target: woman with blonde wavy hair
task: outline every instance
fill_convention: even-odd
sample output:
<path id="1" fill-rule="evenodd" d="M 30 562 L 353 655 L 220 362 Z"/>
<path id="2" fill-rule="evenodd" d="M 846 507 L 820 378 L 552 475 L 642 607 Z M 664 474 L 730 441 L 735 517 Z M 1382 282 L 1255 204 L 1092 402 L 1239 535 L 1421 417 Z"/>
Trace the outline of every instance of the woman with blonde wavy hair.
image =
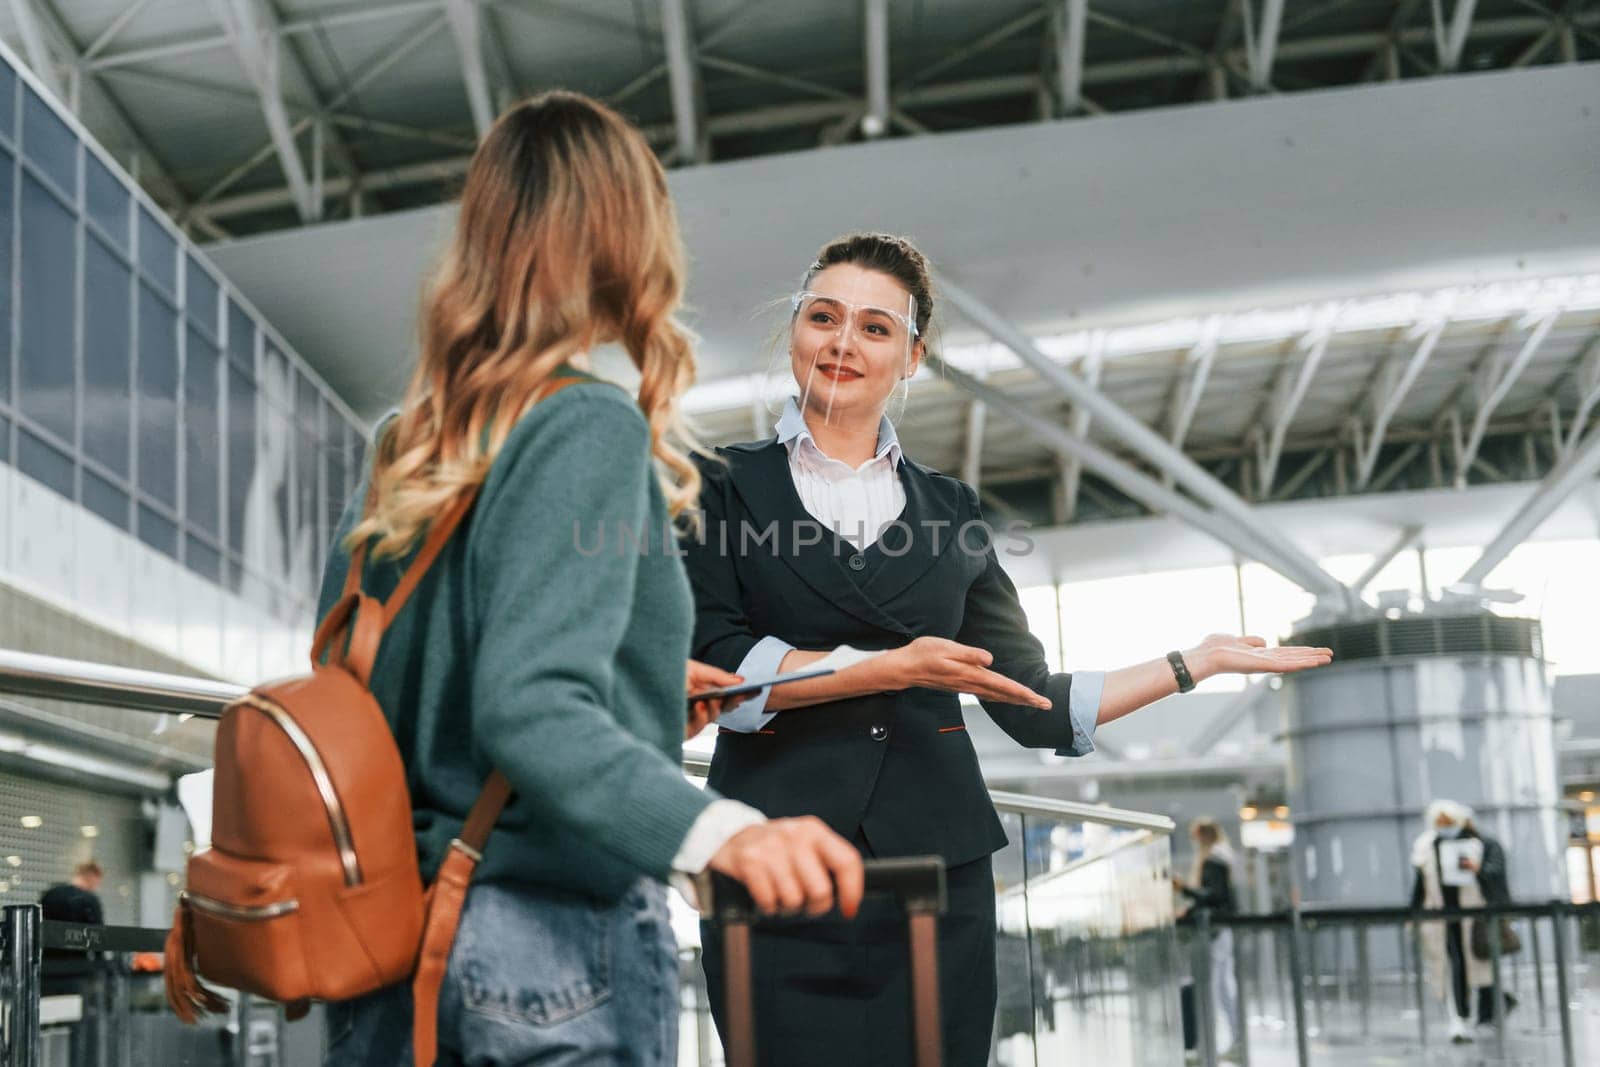
<path id="1" fill-rule="evenodd" d="M 678 400 L 694 376 L 691 343 L 674 318 L 683 287 L 683 253 L 661 166 L 637 131 L 609 109 L 575 93 L 549 93 L 510 108 L 485 136 L 466 177 L 456 236 L 423 303 L 420 358 L 399 412 L 377 428 L 372 467 L 348 505 L 322 584 L 323 615 L 344 587 L 353 548 L 366 545 L 362 592 L 385 598 L 434 518 L 467 500 L 471 511 L 384 635 L 370 680 L 405 758 L 422 872 L 430 880 L 491 769 L 501 770 L 513 787 L 470 888 L 439 1001 L 439 1063 L 675 1064 L 678 965 L 662 882 L 712 869 L 741 880 L 765 910 L 856 910 L 862 888 L 857 852 L 813 818 L 767 820 L 753 809 L 687 783 L 680 768 L 687 690 L 734 682 L 737 676 L 687 661 L 694 610 L 682 563 L 666 542 L 671 520 L 697 500 L 699 475 L 671 438 L 679 432 Z M 410 1061 L 410 987 L 402 985 L 329 1007 L 329 1064 L 392 1064 Z M 636 397 L 584 370 L 589 351 L 613 342 L 625 350 L 641 376 Z"/>

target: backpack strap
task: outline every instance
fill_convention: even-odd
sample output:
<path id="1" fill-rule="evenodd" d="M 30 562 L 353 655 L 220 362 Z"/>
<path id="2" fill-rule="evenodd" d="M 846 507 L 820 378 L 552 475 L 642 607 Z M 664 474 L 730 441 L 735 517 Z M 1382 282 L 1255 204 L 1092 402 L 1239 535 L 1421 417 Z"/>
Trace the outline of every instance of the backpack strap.
<path id="1" fill-rule="evenodd" d="M 464 824 L 460 836 L 452 841 L 428 894 L 422 942 L 412 986 L 413 1002 L 413 1046 L 415 1067 L 433 1067 L 437 1053 L 437 1011 L 440 992 L 471 878 L 494 823 L 511 794 L 511 785 L 499 770 L 492 771 Z"/>

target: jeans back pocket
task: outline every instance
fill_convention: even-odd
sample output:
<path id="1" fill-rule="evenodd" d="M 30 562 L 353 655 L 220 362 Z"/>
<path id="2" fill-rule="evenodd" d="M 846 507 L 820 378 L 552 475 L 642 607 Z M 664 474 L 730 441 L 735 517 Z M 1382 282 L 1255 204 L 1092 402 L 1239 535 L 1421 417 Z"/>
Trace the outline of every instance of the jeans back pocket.
<path id="1" fill-rule="evenodd" d="M 614 907 L 577 894 L 484 884 L 470 888 L 455 953 L 465 1009 L 545 1026 L 567 1021 L 611 997 Z"/>

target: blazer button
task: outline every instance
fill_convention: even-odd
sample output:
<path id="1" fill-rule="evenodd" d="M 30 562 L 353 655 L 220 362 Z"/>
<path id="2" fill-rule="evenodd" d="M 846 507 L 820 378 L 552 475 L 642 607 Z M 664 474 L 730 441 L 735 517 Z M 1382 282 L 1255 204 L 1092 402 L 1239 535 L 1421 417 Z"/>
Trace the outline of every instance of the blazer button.
<path id="1" fill-rule="evenodd" d="M 881 742 L 887 739 L 889 732 L 888 728 L 881 724 L 873 724 L 869 729 L 869 735 L 872 740 Z"/>
<path id="2" fill-rule="evenodd" d="M 863 570 L 866 565 L 866 561 L 862 555 L 856 554 L 848 558 L 848 566 L 853 570 L 858 572 Z"/>

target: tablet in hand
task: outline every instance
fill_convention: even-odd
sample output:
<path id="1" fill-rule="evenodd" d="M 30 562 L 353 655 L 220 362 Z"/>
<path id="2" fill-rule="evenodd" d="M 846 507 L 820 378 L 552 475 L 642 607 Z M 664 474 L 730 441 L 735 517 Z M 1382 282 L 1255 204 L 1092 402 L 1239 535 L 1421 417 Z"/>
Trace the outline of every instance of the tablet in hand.
<path id="1" fill-rule="evenodd" d="M 768 686 L 784 684 L 790 682 L 829 675 L 835 673 L 834 668 L 822 668 L 790 672 L 753 680 L 748 679 L 738 685 L 702 691 L 688 695 L 688 702 L 692 704 L 701 701 L 717 700 L 755 693 Z"/>

